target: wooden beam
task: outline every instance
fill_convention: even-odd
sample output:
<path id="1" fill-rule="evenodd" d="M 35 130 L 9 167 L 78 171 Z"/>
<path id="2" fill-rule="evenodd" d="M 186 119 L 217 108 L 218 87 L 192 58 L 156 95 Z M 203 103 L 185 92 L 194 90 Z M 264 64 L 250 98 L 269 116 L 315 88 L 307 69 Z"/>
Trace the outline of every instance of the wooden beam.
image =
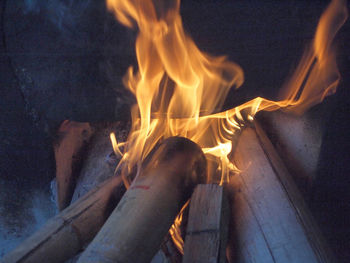
<path id="1" fill-rule="evenodd" d="M 184 249 L 183 263 L 209 263 L 213 262 L 222 263 L 226 262 L 226 252 L 228 225 L 228 214 L 229 210 L 224 188 L 216 184 L 203 184 L 197 186 L 191 198 L 188 223 L 186 233 Z"/>
<path id="2" fill-rule="evenodd" d="M 304 200 L 271 144 L 261 128 L 256 123 L 255 128 L 246 128 L 241 134 L 233 160 L 242 173 L 234 175 L 231 180 L 228 189 L 231 193 L 232 211 L 234 226 L 231 230 L 230 237 L 229 256 L 230 262 L 334 262 L 334 258 L 316 224 Z"/>

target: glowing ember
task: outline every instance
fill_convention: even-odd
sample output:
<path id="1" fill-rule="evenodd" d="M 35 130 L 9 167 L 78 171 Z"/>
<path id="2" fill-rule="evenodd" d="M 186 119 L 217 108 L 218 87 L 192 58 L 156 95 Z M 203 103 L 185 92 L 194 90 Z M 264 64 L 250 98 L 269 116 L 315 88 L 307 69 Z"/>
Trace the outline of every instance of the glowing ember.
<path id="1" fill-rule="evenodd" d="M 210 160 L 215 160 L 221 173 L 221 184 L 229 179 L 229 170 L 236 169 L 226 156 L 232 151 L 232 141 L 246 121 L 253 121 L 256 113 L 262 110 L 273 111 L 281 108 L 300 114 L 335 91 L 340 77 L 331 46 L 334 36 L 347 18 L 346 2 L 341 0 L 333 0 L 325 11 L 321 18 L 312 44 L 308 47 L 295 72 L 282 90 L 280 101 L 273 101 L 258 97 L 237 107 L 224 112 L 216 113 L 221 107 L 230 88 L 239 88 L 244 80 L 242 68 L 223 57 L 214 57 L 200 51 L 193 41 L 184 31 L 179 10 L 180 0 L 165 1 L 137 0 L 107 0 L 107 6 L 121 23 L 128 27 L 138 27 L 139 31 L 136 43 L 136 52 L 138 64 L 137 72 L 131 66 L 124 79 L 125 86 L 136 96 L 137 104 L 132 107 L 132 127 L 127 142 L 122 145 L 116 142 L 115 137 L 111 137 L 116 152 L 121 154 L 119 147 L 123 146 L 123 156 L 120 164 L 123 168 L 122 172 L 125 178 L 135 166 L 139 168 L 142 161 L 158 142 L 172 136 L 185 136 L 200 145 Z"/>

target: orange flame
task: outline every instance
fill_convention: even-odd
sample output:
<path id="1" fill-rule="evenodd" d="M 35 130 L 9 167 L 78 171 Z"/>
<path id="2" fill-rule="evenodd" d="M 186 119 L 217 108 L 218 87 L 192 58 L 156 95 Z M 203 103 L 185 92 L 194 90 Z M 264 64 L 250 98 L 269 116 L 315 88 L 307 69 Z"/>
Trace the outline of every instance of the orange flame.
<path id="1" fill-rule="evenodd" d="M 125 168 L 123 173 L 127 176 L 135 165 L 139 168 L 142 161 L 158 142 L 170 136 L 185 136 L 200 145 L 209 158 L 216 160 L 221 171 L 221 183 L 228 180 L 228 171 L 236 169 L 226 156 L 232 151 L 232 140 L 247 121 L 253 121 L 256 113 L 262 110 L 273 111 L 281 108 L 300 114 L 335 91 L 340 78 L 332 48 L 332 42 L 336 33 L 346 20 L 347 16 L 346 2 L 342 0 L 333 0 L 320 19 L 313 42 L 306 51 L 294 73 L 282 90 L 280 101 L 273 101 L 258 97 L 237 107 L 224 112 L 215 113 L 221 107 L 230 88 L 239 88 L 244 80 L 243 71 L 238 65 L 228 61 L 225 57 L 213 57 L 201 51 L 184 31 L 179 10 L 181 1 L 177 0 L 164 1 L 158 0 L 107 0 L 107 6 L 121 23 L 128 27 L 138 27 L 139 31 L 136 43 L 136 52 L 138 64 L 137 72 L 130 66 L 124 80 L 124 84 L 136 96 L 137 104 L 132 107 L 132 127 L 127 141 L 124 145 L 124 153 L 120 163 Z M 115 151 L 119 152 L 118 143 L 114 142 Z"/>
<path id="2" fill-rule="evenodd" d="M 232 86 L 239 87 L 243 82 L 243 72 L 239 66 L 226 60 L 225 57 L 213 57 L 201 52 L 190 38 L 184 32 L 179 11 L 179 1 L 168 2 L 167 6 L 161 1 L 159 6 L 155 6 L 152 1 L 107 1 L 108 8 L 114 11 L 120 22 L 130 27 L 137 23 L 139 29 L 139 33 L 136 43 L 136 51 L 138 63 L 138 72 L 134 73 L 133 67 L 129 68 L 128 73 L 124 80 L 125 84 L 135 94 L 138 104 L 132 108 L 132 126 L 125 152 L 129 153 L 127 162 L 130 169 L 139 163 L 150 151 L 159 140 L 176 135 L 187 137 L 198 143 L 203 147 L 208 148 L 221 147 L 230 142 L 230 138 L 216 142 L 217 133 L 233 135 L 233 129 L 225 126 L 216 131 L 214 126 L 220 127 L 221 119 L 199 118 L 211 114 L 217 109 L 221 107 L 228 92 Z M 216 135 L 208 135 L 209 130 Z"/>
<path id="3" fill-rule="evenodd" d="M 109 10 L 113 11 L 120 22 L 129 27 L 138 26 L 139 32 L 136 42 L 136 51 L 138 63 L 138 73 L 131 66 L 123 82 L 136 95 L 137 103 L 132 109 L 132 128 L 126 145 L 122 163 L 126 162 L 127 174 L 135 165 L 139 165 L 156 143 L 165 138 L 176 135 L 187 137 L 200 145 L 206 153 L 218 157 L 222 162 L 220 166 L 223 172 L 233 168 L 226 156 L 231 150 L 231 140 L 244 121 L 241 113 L 245 112 L 246 118 L 252 121 L 257 112 L 263 110 L 276 110 L 282 107 L 300 114 L 313 105 L 320 102 L 324 97 L 334 92 L 340 78 L 331 46 L 332 41 L 336 33 L 345 21 L 347 17 L 346 1 L 338 0 L 332 1 L 321 18 L 314 38 L 313 45 L 308 48 L 295 72 L 282 90 L 282 99 L 278 101 L 272 101 L 258 97 L 229 111 L 213 114 L 215 110 L 220 108 L 231 86 L 237 88 L 243 84 L 243 71 L 239 66 L 231 62 L 227 61 L 225 57 L 213 57 L 200 51 L 193 41 L 184 31 L 179 11 L 180 1 L 122 0 L 107 0 L 107 6 Z M 223 180 L 227 179 L 226 174 L 222 173 Z"/>

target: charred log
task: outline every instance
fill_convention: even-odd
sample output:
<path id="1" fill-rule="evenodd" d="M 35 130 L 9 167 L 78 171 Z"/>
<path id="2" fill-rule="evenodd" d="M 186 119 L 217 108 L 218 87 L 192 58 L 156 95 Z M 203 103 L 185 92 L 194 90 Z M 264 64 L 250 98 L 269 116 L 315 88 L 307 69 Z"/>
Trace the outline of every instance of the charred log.
<path id="1" fill-rule="evenodd" d="M 204 182 L 206 173 L 206 160 L 199 146 L 187 139 L 179 137 L 173 137 L 164 141 L 144 163 L 140 173 L 126 193 L 101 230 L 82 255 L 78 262 L 109 262 L 113 261 L 120 262 L 149 262 L 158 250 L 164 237 L 167 233 L 181 207 L 189 199 L 196 184 Z"/>

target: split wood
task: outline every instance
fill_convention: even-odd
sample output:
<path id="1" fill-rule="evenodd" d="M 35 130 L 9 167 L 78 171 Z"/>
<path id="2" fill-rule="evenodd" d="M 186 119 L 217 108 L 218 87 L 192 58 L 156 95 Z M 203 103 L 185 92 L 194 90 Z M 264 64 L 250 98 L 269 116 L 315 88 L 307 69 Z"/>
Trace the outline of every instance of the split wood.
<path id="1" fill-rule="evenodd" d="M 188 224 L 187 226 L 184 250 L 183 263 L 209 263 L 213 262 L 222 263 L 226 262 L 226 251 L 229 217 L 229 209 L 226 196 L 224 193 L 224 188 L 216 184 L 202 184 L 197 186 L 191 199 L 190 203 Z"/>
<path id="2" fill-rule="evenodd" d="M 257 122 L 254 128 L 245 128 L 241 134 L 233 160 L 242 173 L 232 176 L 228 189 L 231 202 L 232 215 L 231 222 L 235 225 L 231 229 L 228 253 L 230 262 L 306 262 L 310 263 L 323 262 L 334 262 L 334 258 L 302 196 L 271 143 Z"/>

